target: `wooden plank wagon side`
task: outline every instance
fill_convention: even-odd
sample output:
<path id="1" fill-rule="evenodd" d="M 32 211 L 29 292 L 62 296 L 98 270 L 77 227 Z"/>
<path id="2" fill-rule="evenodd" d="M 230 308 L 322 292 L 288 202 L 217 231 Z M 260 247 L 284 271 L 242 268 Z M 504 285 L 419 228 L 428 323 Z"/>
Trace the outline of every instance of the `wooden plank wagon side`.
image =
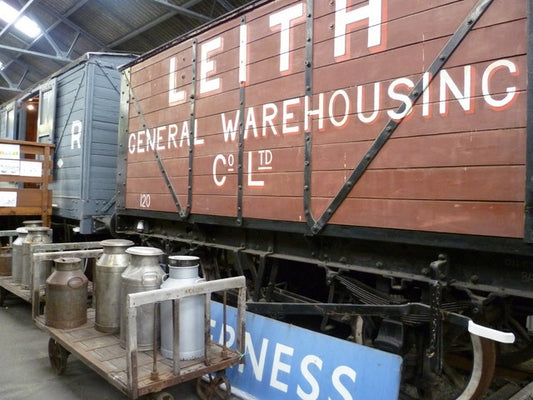
<path id="1" fill-rule="evenodd" d="M 47 326 L 42 315 L 35 319 L 37 326 L 47 331 L 51 337 L 49 341 L 49 355 L 52 366 L 58 374 L 64 372 L 69 354 L 73 354 L 107 381 L 132 399 L 160 391 L 171 386 L 197 378 L 197 389 L 201 397 L 208 400 L 209 394 L 219 390 L 226 391 L 228 396 L 232 387 L 224 374 L 225 369 L 242 362 L 245 349 L 245 302 L 246 298 L 245 277 L 236 277 L 204 282 L 178 288 L 160 289 L 137 293 L 129 294 L 127 302 L 127 322 L 125 328 L 126 348 L 121 347 L 119 334 L 99 332 L 94 327 L 94 309 L 88 309 L 88 322 L 79 327 L 70 329 L 60 329 Z M 173 360 L 162 357 L 159 351 L 139 351 L 137 345 L 137 311 L 139 307 L 151 304 L 157 309 L 162 301 L 172 301 L 174 305 L 173 331 L 174 335 Z M 205 350 L 203 356 L 192 360 L 180 361 L 179 331 L 187 327 L 179 327 L 179 304 L 184 297 L 201 295 L 206 297 L 204 332 Z M 223 292 L 224 300 L 226 291 L 238 291 L 236 346 L 230 349 L 225 343 L 219 344 L 212 341 L 210 335 L 210 302 L 212 293 Z M 154 313 L 154 323 L 157 323 L 157 313 Z M 204 375 L 208 376 L 209 380 L 201 380 Z M 224 327 L 226 322 L 224 313 Z"/>

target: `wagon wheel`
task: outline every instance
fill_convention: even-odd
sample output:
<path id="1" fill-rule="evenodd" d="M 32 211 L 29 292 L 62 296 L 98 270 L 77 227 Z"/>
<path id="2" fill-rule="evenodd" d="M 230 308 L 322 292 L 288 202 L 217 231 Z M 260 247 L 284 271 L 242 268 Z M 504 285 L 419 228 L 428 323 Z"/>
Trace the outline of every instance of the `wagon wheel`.
<path id="1" fill-rule="evenodd" d="M 451 326 L 445 336 L 444 360 L 443 373 L 444 377 L 433 382 L 424 382 L 420 385 L 420 380 L 415 378 L 416 383 L 410 382 L 405 382 L 407 391 L 401 393 L 400 398 L 432 400 L 479 400 L 490 386 L 495 371 L 496 357 L 496 349 L 495 342 L 466 332 L 461 327 Z M 352 322 L 353 340 L 359 344 L 368 345 L 372 343 L 376 327 L 372 318 L 359 316 Z M 415 387 L 416 397 L 412 397 L 407 392 L 413 392 L 412 387 Z M 465 374 L 469 371 L 469 375 Z"/>
<path id="2" fill-rule="evenodd" d="M 507 344 L 497 343 L 497 359 L 498 365 L 509 367 L 525 362 L 533 358 L 533 336 L 525 329 L 526 321 L 520 322 L 518 317 L 512 316 L 512 311 L 510 307 L 506 307 L 500 318 L 499 324 L 497 325 L 498 329 L 514 333 L 515 337 L 515 342 L 511 344 Z"/>
<path id="3" fill-rule="evenodd" d="M 205 380 L 201 377 L 197 379 L 196 390 L 199 397 L 203 400 L 228 400 L 231 395 L 231 384 L 224 371 L 219 371 L 213 377 L 213 374 L 207 374 L 208 380 Z"/>
<path id="4" fill-rule="evenodd" d="M 456 347 L 445 350 L 443 374 L 448 379 L 441 379 L 439 384 L 419 388 L 419 393 L 422 399 L 435 400 L 433 399 L 477 400 L 481 399 L 488 389 L 491 383 L 495 371 L 496 349 L 494 342 L 488 339 L 469 334 L 464 336 L 468 337 L 470 343 L 464 342 Z M 470 376 L 466 377 L 458 370 L 468 370 L 470 370 Z M 468 358 L 472 362 L 465 362 Z"/>
<path id="5" fill-rule="evenodd" d="M 493 378 L 495 367 L 496 354 L 494 342 L 490 340 L 474 335 L 469 335 L 471 336 L 473 355 L 473 365 L 471 375 L 468 384 L 457 400 L 479 399 L 487 390 Z"/>
<path id="6" fill-rule="evenodd" d="M 48 351 L 49 355 L 50 363 L 54 371 L 59 375 L 63 374 L 66 368 L 67 360 L 70 353 L 63 347 L 54 339 L 50 337 L 48 344 Z"/>

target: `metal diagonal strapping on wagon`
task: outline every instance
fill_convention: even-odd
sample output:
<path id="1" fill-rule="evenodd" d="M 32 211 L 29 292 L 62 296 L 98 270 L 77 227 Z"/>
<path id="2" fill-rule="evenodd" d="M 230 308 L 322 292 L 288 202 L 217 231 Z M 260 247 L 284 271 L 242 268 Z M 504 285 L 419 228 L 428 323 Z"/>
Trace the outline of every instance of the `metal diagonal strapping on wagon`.
<path id="1" fill-rule="evenodd" d="M 109 75 L 105 68 L 109 68 L 110 67 L 114 69 L 115 68 L 111 65 L 103 65 L 99 60 L 95 59 L 94 64 L 99 67 L 100 70 L 109 83 L 110 85 L 115 91 L 119 96 L 120 94 L 120 90 L 115 84 L 115 83 Z"/>
<path id="2" fill-rule="evenodd" d="M 173 200 L 178 210 L 180 217 L 184 218 L 187 216 L 184 212 L 178 197 L 172 184 L 169 176 L 158 152 L 154 145 L 153 153 L 157 162 L 166 184 L 169 190 Z M 140 107 L 140 105 L 135 96 L 133 90 L 129 77 L 125 73 L 124 76 L 127 84 L 130 95 L 130 98 L 136 110 L 137 114 L 141 121 L 143 129 L 147 129 L 148 127 L 145 119 Z M 192 142 L 188 145 L 192 146 Z"/>
<path id="3" fill-rule="evenodd" d="M 305 60 L 305 95 L 309 100 L 310 104 L 312 101 L 313 88 L 312 85 L 313 81 L 312 76 L 313 71 L 312 68 L 314 42 L 313 27 L 314 0 L 307 0 L 306 33 L 306 42 L 305 49 L 306 53 Z M 311 188 L 312 170 L 311 172 L 312 129 L 305 130 L 304 151 L 304 191 L 303 200 L 304 212 L 307 224 L 312 227 L 314 225 L 315 221 L 312 216 L 311 209 Z M 308 109 L 312 109 L 311 104 Z"/>
<path id="4" fill-rule="evenodd" d="M 242 226 L 243 191 L 243 175 L 244 171 L 243 167 L 244 157 L 244 125 L 245 103 L 245 85 L 240 82 L 239 93 L 239 126 L 238 149 L 238 173 L 237 177 L 238 181 L 237 202 L 237 217 L 236 222 L 237 226 Z M 241 27 L 246 25 L 246 18 L 243 14 L 240 21 Z"/>
<path id="5" fill-rule="evenodd" d="M 68 126 L 68 122 L 69 122 L 74 110 L 78 97 L 79 93 L 84 81 L 87 70 L 86 65 L 83 69 L 81 78 L 79 80 L 80 84 L 77 85 L 76 91 L 65 121 L 63 128 L 59 137 L 56 143 L 56 148 L 59 149 L 64 136 Z M 54 166 L 57 156 L 58 152 L 54 152 Z"/>
<path id="6" fill-rule="evenodd" d="M 189 124 L 190 128 L 189 133 L 189 148 L 188 171 L 187 204 L 184 212 L 181 213 L 181 217 L 186 218 L 190 214 L 192 197 L 193 168 L 194 154 L 194 145 L 196 125 L 195 123 L 196 115 L 196 88 L 197 66 L 197 40 L 192 40 L 192 59 L 191 63 L 192 69 L 190 103 L 190 120 Z"/>
<path id="7" fill-rule="evenodd" d="M 314 221 L 313 216 L 306 218 L 313 234 L 317 234 L 323 229 L 358 181 L 362 176 L 372 161 L 383 147 L 401 122 L 395 121 L 391 119 L 380 133 L 370 148 L 359 163 L 352 172 L 350 176 L 318 220 Z M 413 105 L 427 88 L 434 78 L 489 6 L 493 0 L 479 0 L 475 6 L 446 44 L 426 72 L 430 77 L 427 83 L 421 77 L 408 96 Z M 311 176 L 311 164 L 310 160 L 311 148 L 311 135 L 306 136 L 305 166 L 305 176 Z M 310 205 L 310 200 L 311 192 L 309 179 L 304 190 L 304 204 Z M 406 105 L 404 102 L 395 112 L 402 113 L 406 111 Z M 308 211 L 310 216 L 311 212 L 310 206 Z"/>

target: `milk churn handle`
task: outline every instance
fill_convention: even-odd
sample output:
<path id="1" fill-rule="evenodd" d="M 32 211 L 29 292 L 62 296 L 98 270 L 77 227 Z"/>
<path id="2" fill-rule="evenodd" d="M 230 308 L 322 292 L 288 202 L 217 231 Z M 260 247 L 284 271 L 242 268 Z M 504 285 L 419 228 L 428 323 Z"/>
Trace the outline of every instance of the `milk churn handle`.
<path id="1" fill-rule="evenodd" d="M 82 267 L 82 272 L 85 273 L 88 265 L 89 260 L 86 258 L 84 262 L 83 269 Z"/>
<path id="2" fill-rule="evenodd" d="M 152 281 L 157 281 L 158 275 L 157 273 L 153 272 L 146 272 L 142 277 L 142 283 L 144 284 L 145 281 L 149 281 L 154 280 Z"/>
<path id="3" fill-rule="evenodd" d="M 84 282 L 82 278 L 78 277 L 74 277 L 70 279 L 69 279 L 67 283 L 68 286 L 73 289 L 76 289 L 82 286 Z"/>

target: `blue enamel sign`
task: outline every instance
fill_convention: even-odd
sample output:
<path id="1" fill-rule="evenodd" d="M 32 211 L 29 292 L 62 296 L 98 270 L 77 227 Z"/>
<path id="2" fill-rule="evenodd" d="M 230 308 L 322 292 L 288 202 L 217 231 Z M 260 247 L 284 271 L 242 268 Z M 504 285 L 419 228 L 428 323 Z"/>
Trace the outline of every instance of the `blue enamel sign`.
<path id="1" fill-rule="evenodd" d="M 402 359 L 398 356 L 298 327 L 248 312 L 246 316 L 246 342 L 245 363 L 225 371 L 235 392 L 248 399 L 267 400 L 369 400 L 394 400 L 398 399 Z M 211 311 L 211 331 L 213 340 L 222 343 L 223 336 L 222 307 L 220 303 L 212 302 Z M 234 345 L 235 333 L 236 309 L 228 307 L 226 335 L 228 347 Z"/>

